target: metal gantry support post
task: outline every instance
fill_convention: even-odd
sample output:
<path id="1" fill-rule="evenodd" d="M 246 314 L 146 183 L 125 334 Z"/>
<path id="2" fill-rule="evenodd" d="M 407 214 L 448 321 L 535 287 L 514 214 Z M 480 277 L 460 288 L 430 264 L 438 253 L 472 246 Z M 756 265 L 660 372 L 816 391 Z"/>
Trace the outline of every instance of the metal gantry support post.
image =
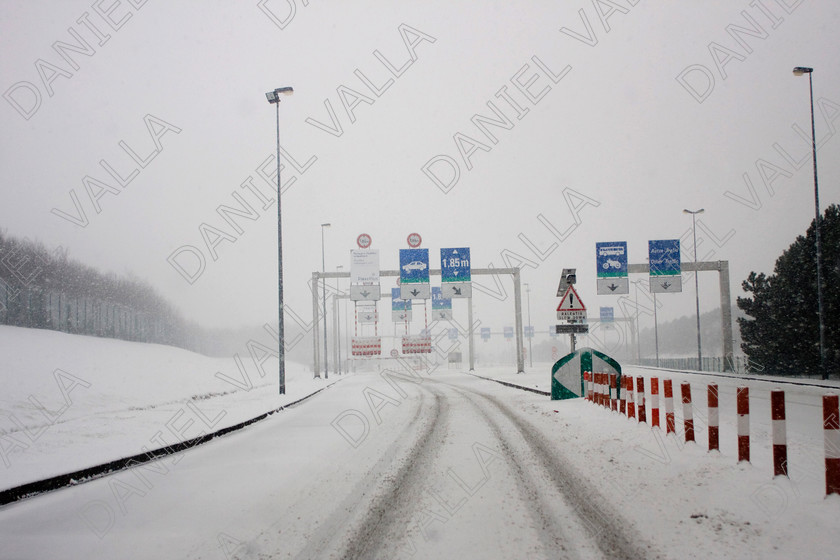
<path id="1" fill-rule="evenodd" d="M 523 337 L 523 328 L 521 298 L 520 273 L 520 268 L 516 267 L 513 269 L 514 289 L 515 321 L 515 331 L 517 366 L 517 373 L 524 373 Z"/>
<path id="2" fill-rule="evenodd" d="M 314 378 L 320 378 L 320 361 L 319 338 L 319 319 L 318 294 L 318 290 L 319 280 L 321 275 L 317 272 L 312 272 L 312 278 L 313 328 L 313 362 Z"/>
<path id="3" fill-rule="evenodd" d="M 724 371 L 734 371 L 734 343 L 732 323 L 729 269 L 728 261 L 685 262 L 680 264 L 683 271 L 693 271 L 697 273 L 705 271 L 715 271 L 719 273 L 719 283 L 721 314 L 721 330 L 724 366 Z M 649 274 L 649 264 L 628 264 L 628 273 Z"/>
<path id="4" fill-rule="evenodd" d="M 469 364 L 469 371 L 473 372 L 475 368 L 474 351 L 474 336 L 473 313 L 473 301 L 471 295 L 468 299 L 468 342 Z"/>

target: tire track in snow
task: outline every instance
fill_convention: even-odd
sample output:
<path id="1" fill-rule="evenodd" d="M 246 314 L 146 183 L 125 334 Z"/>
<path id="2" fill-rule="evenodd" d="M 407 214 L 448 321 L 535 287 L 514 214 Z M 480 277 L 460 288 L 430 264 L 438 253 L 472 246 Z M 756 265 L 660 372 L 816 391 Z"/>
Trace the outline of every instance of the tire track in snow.
<path id="1" fill-rule="evenodd" d="M 392 558 L 398 554 L 398 550 L 393 550 L 399 542 L 399 538 L 406 523 L 416 508 L 418 500 L 425 488 L 424 484 L 436 451 L 441 445 L 448 427 L 449 405 L 443 393 L 424 384 L 423 388 L 431 392 L 434 398 L 434 406 L 429 419 L 405 456 L 399 469 L 389 480 L 389 485 L 374 501 L 368 509 L 362 524 L 347 544 L 341 559 Z"/>
<path id="2" fill-rule="evenodd" d="M 386 539 L 399 518 L 396 513 L 411 508 L 413 487 L 420 481 L 421 463 L 424 456 L 432 454 L 446 423 L 448 404 L 443 401 L 441 393 L 420 385 L 420 399 L 414 414 L 365 476 L 319 525 L 317 531 L 320 538 L 310 540 L 308 544 L 293 557 L 298 559 L 333 558 L 351 559 L 376 557 L 377 552 L 387 544 Z M 428 403 L 430 393 L 434 402 Z"/>
<path id="3" fill-rule="evenodd" d="M 540 462 L 544 471 L 554 486 L 574 512 L 580 517 L 592 541 L 606 558 L 619 559 L 657 558 L 661 556 L 643 539 L 639 533 L 629 528 L 628 522 L 606 502 L 586 478 L 554 452 L 546 443 L 541 431 L 522 418 L 496 397 L 479 392 L 467 390 L 469 394 L 478 396 L 490 403 L 516 428 L 531 451 Z M 488 415 L 488 421 L 493 422 L 492 418 Z"/>
<path id="4" fill-rule="evenodd" d="M 569 532 L 569 528 L 563 525 L 558 517 L 551 512 L 551 508 L 547 501 L 549 497 L 539 494 L 539 487 L 532 472 L 528 472 L 517 458 L 523 454 L 517 451 L 517 447 L 521 447 L 521 441 L 518 445 L 506 434 L 498 420 L 498 414 L 493 415 L 475 400 L 475 396 L 484 396 L 477 393 L 453 387 L 477 412 L 489 427 L 496 439 L 499 447 L 503 452 L 510 472 L 514 475 L 516 484 L 523 502 L 526 506 L 535 526 L 535 530 L 545 550 L 546 555 L 556 554 L 559 549 L 564 553 L 564 558 L 582 558 L 578 551 L 569 549 L 567 544 L 574 542 L 575 536 Z"/>

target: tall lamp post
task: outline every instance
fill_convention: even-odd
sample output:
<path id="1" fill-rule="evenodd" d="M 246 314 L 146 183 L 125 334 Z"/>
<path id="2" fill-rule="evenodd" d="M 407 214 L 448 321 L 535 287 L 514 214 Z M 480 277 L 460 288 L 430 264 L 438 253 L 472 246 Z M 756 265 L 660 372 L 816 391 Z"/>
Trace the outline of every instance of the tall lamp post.
<path id="1" fill-rule="evenodd" d="M 703 208 L 694 211 L 683 208 L 683 212 L 692 215 L 693 233 L 694 260 L 695 268 L 695 283 L 696 317 L 698 369 L 702 371 L 701 336 L 699 301 L 699 272 L 697 268 L 697 252 L 696 229 L 696 215 L 704 212 Z"/>
<path id="2" fill-rule="evenodd" d="M 530 301 L 530 287 L 528 283 L 524 283 L 526 290 L 527 303 L 528 313 L 528 326 L 529 332 L 531 329 L 531 324 Z M 533 367 L 533 362 L 532 343 L 533 333 L 528 333 L 531 335 L 528 337 L 529 347 L 529 361 L 530 367 Z"/>
<path id="3" fill-rule="evenodd" d="M 322 296 L 323 311 L 324 333 L 324 367 L 325 379 L 328 378 L 328 362 L 327 329 L 327 319 L 326 296 L 326 279 L 322 277 L 322 285 L 323 289 Z M 321 223 L 322 249 L 322 273 L 325 273 L 324 228 L 330 227 L 331 223 Z"/>
<path id="4" fill-rule="evenodd" d="M 278 334 L 279 348 L 278 352 L 279 362 L 279 394 L 285 394 L 285 366 L 284 343 L 284 310 L 283 287 L 282 241 L 281 198 L 281 186 L 280 139 L 279 107 L 280 95 L 288 96 L 293 94 L 293 87 L 281 87 L 265 94 L 269 104 L 275 104 L 276 108 L 277 138 L 277 186 L 278 256 L 278 287 L 279 315 Z"/>
<path id="5" fill-rule="evenodd" d="M 337 361 L 337 372 L 340 376 L 342 372 L 341 346 L 340 342 L 341 338 L 340 319 L 340 308 L 337 304 L 336 309 L 336 317 L 335 321 L 336 325 L 335 341 Z M 336 291 L 339 292 L 339 280 L 336 278 Z M 336 265 L 336 271 L 343 269 L 343 265 Z"/>
<path id="6" fill-rule="evenodd" d="M 812 75 L 813 68 L 805 67 L 795 67 L 793 71 L 794 75 L 799 76 L 807 73 L 809 78 L 810 103 L 812 136 L 812 147 L 814 182 L 815 216 L 816 273 L 818 304 L 819 336 L 820 366 L 821 379 L 828 379 L 828 373 L 825 367 L 825 348 L 823 298 L 821 275 L 821 246 L 820 223 L 821 216 L 820 211 L 818 186 L 817 157 L 815 138 L 813 95 Z"/>

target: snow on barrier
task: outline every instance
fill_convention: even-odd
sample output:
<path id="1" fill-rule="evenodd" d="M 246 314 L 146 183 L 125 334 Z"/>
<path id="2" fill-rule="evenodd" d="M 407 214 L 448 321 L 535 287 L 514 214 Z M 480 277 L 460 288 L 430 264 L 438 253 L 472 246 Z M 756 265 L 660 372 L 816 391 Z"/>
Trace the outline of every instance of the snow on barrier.
<path id="1" fill-rule="evenodd" d="M 719 401 L 718 397 L 719 393 L 717 384 L 709 384 L 707 390 L 708 420 L 708 447 L 709 451 L 715 450 L 719 451 Z"/>
<path id="2" fill-rule="evenodd" d="M 659 381 L 657 377 L 651 377 L 651 385 L 650 389 L 651 395 L 651 427 L 660 427 L 659 416 Z"/>
<path id="3" fill-rule="evenodd" d="M 627 393 L 627 414 L 628 418 L 636 418 L 635 410 L 635 406 L 633 384 L 633 379 L 631 375 L 626 376 L 627 381 L 627 385 L 626 389 Z"/>
<path id="4" fill-rule="evenodd" d="M 771 417 L 774 476 L 788 476 L 787 466 L 786 420 L 785 403 L 785 396 L 784 391 L 779 390 L 775 390 L 770 392 L 771 400 Z"/>
<path id="5" fill-rule="evenodd" d="M 826 482 L 826 496 L 835 493 L 840 494 L 840 406 L 838 406 L 838 395 L 823 395 L 823 413 L 824 435 Z"/>
<path id="6" fill-rule="evenodd" d="M 683 406 L 685 442 L 695 441 L 693 415 L 690 384 L 686 382 L 681 384 L 681 393 Z"/>
<path id="7" fill-rule="evenodd" d="M 750 445 L 749 422 L 749 387 L 738 387 L 736 399 L 737 413 L 738 458 L 738 462 L 745 461 L 750 462 Z"/>
<path id="8" fill-rule="evenodd" d="M 666 422 L 666 433 L 675 433 L 675 419 L 673 399 L 673 391 L 672 380 L 666 379 L 664 382 L 664 398 Z"/>
<path id="9" fill-rule="evenodd" d="M 638 417 L 639 422 L 646 423 L 646 406 L 645 399 L 644 378 L 638 375 L 637 381 Z"/>

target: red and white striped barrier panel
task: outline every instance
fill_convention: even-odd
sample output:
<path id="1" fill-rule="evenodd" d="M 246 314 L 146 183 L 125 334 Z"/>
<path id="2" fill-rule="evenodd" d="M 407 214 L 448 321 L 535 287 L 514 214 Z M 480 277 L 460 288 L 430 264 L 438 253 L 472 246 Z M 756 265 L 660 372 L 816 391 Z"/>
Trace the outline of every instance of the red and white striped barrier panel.
<path id="1" fill-rule="evenodd" d="M 709 451 L 719 450 L 719 393 L 717 384 L 709 384 L 707 392 L 708 416 L 708 423 Z"/>
<path id="2" fill-rule="evenodd" d="M 664 386 L 664 400 L 666 424 L 666 433 L 675 433 L 675 420 L 673 398 L 672 380 L 668 379 L 663 380 Z"/>
<path id="3" fill-rule="evenodd" d="M 619 413 L 626 416 L 627 404 L 626 377 L 627 376 L 621 376 L 619 384 L 621 388 L 621 394 L 619 406 Z"/>
<path id="4" fill-rule="evenodd" d="M 593 372 L 586 372 L 587 376 L 587 383 L 586 387 L 587 393 L 587 397 L 590 402 L 594 401 L 594 387 Z"/>
<path id="5" fill-rule="evenodd" d="M 617 411 L 617 388 L 616 384 L 617 380 L 617 374 L 613 374 L 609 374 L 610 388 L 610 406 L 612 411 Z"/>
<path id="6" fill-rule="evenodd" d="M 626 378 L 627 380 L 627 414 L 628 418 L 636 418 L 635 407 L 633 385 L 633 377 L 628 375 Z"/>
<path id="7" fill-rule="evenodd" d="M 583 396 L 585 400 L 591 400 L 589 390 L 589 378 L 590 372 L 584 370 L 583 375 Z"/>
<path id="8" fill-rule="evenodd" d="M 834 493 L 840 494 L 840 406 L 838 406 L 838 395 L 823 395 L 823 412 L 826 482 L 826 495 Z"/>
<path id="9" fill-rule="evenodd" d="M 603 406 L 603 384 L 602 380 L 603 374 L 599 372 L 594 372 L 595 384 L 595 403 L 600 406 Z"/>
<path id="10" fill-rule="evenodd" d="M 738 458 L 738 461 L 750 461 L 750 444 L 749 421 L 749 391 L 748 387 L 738 387 L 736 399 L 737 413 Z"/>
<path id="11" fill-rule="evenodd" d="M 642 423 L 646 423 L 646 405 L 645 400 L 644 377 L 638 376 L 636 381 L 637 387 L 638 411 L 638 420 Z"/>
<path id="12" fill-rule="evenodd" d="M 609 374 L 605 373 L 601 373 L 601 392 L 602 396 L 601 405 L 605 407 L 609 407 Z"/>
<path id="13" fill-rule="evenodd" d="M 657 377 L 652 377 L 651 380 L 651 427 L 660 427 L 659 416 L 659 381 Z"/>
<path id="14" fill-rule="evenodd" d="M 774 476 L 788 476 L 787 463 L 786 423 L 785 400 L 785 395 L 783 390 L 771 391 L 771 412 L 772 434 Z"/>
<path id="15" fill-rule="evenodd" d="M 681 392 L 683 407 L 685 438 L 685 442 L 695 441 L 694 430 L 693 412 L 692 408 L 691 389 L 689 383 L 681 383 Z"/>
<path id="16" fill-rule="evenodd" d="M 351 353 L 355 356 L 372 356 L 381 354 L 381 337 L 353 337 L 351 344 Z"/>
<path id="17" fill-rule="evenodd" d="M 419 353 L 431 353 L 431 335 L 409 335 L 402 338 L 402 351 L 404 354 Z"/>

